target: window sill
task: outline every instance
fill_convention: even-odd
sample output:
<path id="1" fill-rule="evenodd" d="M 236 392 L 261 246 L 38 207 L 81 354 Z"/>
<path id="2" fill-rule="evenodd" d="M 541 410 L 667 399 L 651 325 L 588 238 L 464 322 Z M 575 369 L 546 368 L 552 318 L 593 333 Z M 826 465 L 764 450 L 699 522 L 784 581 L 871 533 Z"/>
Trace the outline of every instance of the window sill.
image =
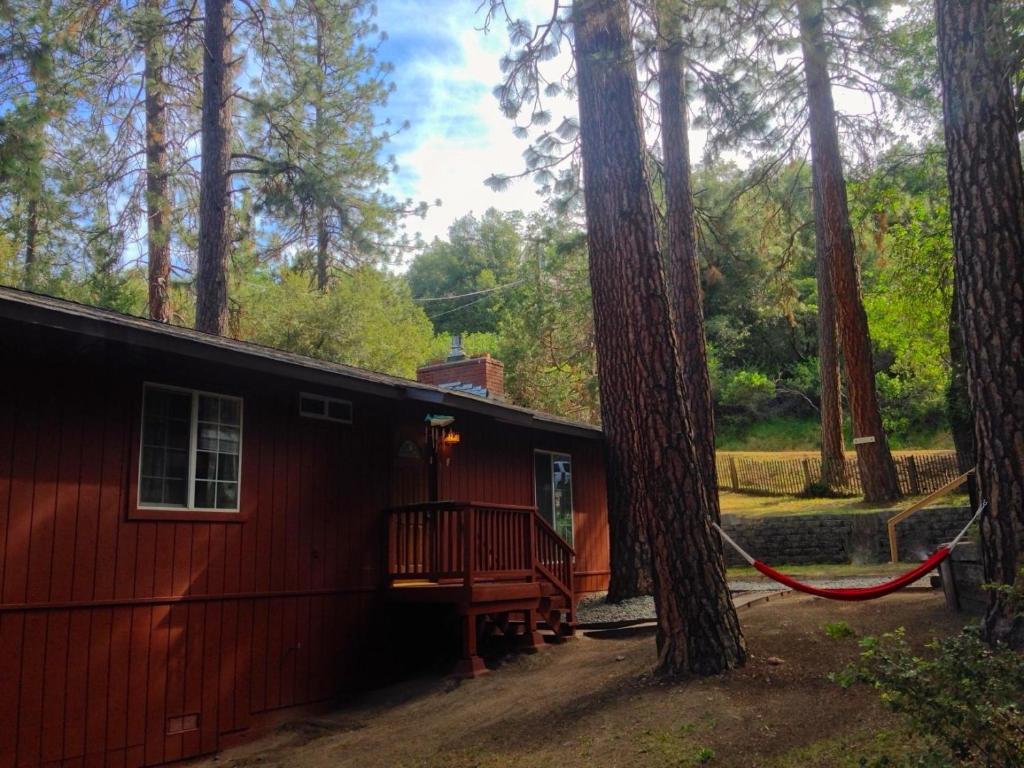
<path id="1" fill-rule="evenodd" d="M 248 514 L 241 511 L 211 510 L 155 507 L 131 507 L 128 512 L 128 520 L 145 521 L 242 523 L 246 521 Z"/>

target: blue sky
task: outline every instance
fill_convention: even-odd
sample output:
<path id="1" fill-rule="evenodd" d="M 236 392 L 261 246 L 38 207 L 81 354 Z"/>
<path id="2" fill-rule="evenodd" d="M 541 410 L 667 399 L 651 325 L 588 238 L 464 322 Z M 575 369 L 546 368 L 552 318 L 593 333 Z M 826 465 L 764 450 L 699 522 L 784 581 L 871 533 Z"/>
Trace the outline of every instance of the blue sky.
<path id="1" fill-rule="evenodd" d="M 443 205 L 430 211 L 425 220 L 411 219 L 408 223 L 409 232 L 420 232 L 425 239 L 444 237 L 451 221 L 471 211 L 479 214 L 488 208 L 536 210 L 542 202 L 530 180 L 519 181 L 503 192 L 490 191 L 482 182 L 493 173 L 513 173 L 523 169 L 521 155 L 528 143 L 513 136 L 511 122 L 502 115 L 492 91 L 500 79 L 499 59 L 508 47 L 504 24 L 499 24 L 488 33 L 479 30 L 485 17 L 476 13 L 478 0 L 379 0 L 378 24 L 389 35 L 381 50 L 381 58 L 393 63 L 396 88 L 385 111 L 396 126 L 408 119 L 411 128 L 392 139 L 391 148 L 401 170 L 392 180 L 390 192 L 397 197 L 432 202 L 439 198 Z M 551 7 L 551 0 L 517 0 L 510 5 L 518 16 L 539 20 Z"/>

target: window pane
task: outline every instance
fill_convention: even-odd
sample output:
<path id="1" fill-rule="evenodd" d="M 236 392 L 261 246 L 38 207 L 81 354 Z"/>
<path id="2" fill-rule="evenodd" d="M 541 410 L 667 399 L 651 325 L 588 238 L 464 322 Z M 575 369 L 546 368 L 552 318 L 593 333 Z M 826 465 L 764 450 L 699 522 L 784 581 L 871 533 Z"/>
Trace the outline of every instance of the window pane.
<path id="1" fill-rule="evenodd" d="M 218 428 L 214 425 L 199 423 L 197 434 L 197 449 L 201 451 L 205 450 L 210 451 L 216 451 L 218 439 Z"/>
<path id="2" fill-rule="evenodd" d="M 187 505 L 186 488 L 187 482 L 185 478 L 176 478 L 164 480 L 164 503 L 182 506 Z"/>
<path id="3" fill-rule="evenodd" d="M 140 481 L 140 503 L 161 503 L 163 497 L 162 490 L 162 481 L 158 478 L 153 478 L 143 477 Z"/>
<path id="4" fill-rule="evenodd" d="M 205 481 L 196 481 L 195 485 L 194 506 L 197 508 L 204 508 L 209 509 L 215 507 L 215 491 L 216 483 Z"/>
<path id="5" fill-rule="evenodd" d="M 187 502 L 186 494 L 188 474 L 187 454 L 189 437 L 189 426 L 192 398 L 190 393 L 146 387 L 144 393 L 142 428 L 142 447 L 140 461 L 139 502 L 143 504 L 174 506 L 185 506 Z"/>
<path id="6" fill-rule="evenodd" d="M 220 423 L 230 425 L 239 425 L 241 414 L 240 401 L 225 398 L 220 400 Z"/>
<path id="7" fill-rule="evenodd" d="M 166 442 L 169 447 L 187 452 L 190 435 L 191 428 L 190 421 L 173 419 L 167 423 L 166 432 Z"/>
<path id="8" fill-rule="evenodd" d="M 221 481 L 233 481 L 237 480 L 238 455 L 222 454 L 218 458 L 218 464 L 217 479 Z"/>
<path id="9" fill-rule="evenodd" d="M 572 545 L 572 497 L 571 474 L 571 459 L 569 455 L 552 455 L 552 487 L 553 491 L 554 527 L 566 542 Z"/>
<path id="10" fill-rule="evenodd" d="M 305 414 L 316 415 L 324 415 L 325 401 L 316 398 L 308 397 L 300 397 L 300 412 Z"/>
<path id="11" fill-rule="evenodd" d="M 199 403 L 199 409 L 198 420 L 208 422 L 215 422 L 219 421 L 219 407 L 221 399 L 216 397 L 201 395 L 198 397 Z"/>
<path id="12" fill-rule="evenodd" d="M 328 417 L 341 421 L 351 421 L 351 408 L 350 404 L 341 402 L 330 402 L 328 405 Z"/>
<path id="13" fill-rule="evenodd" d="M 165 458 L 168 475 L 177 478 L 186 479 L 188 470 L 188 454 L 186 450 L 167 450 L 165 454 Z"/>
<path id="14" fill-rule="evenodd" d="M 240 429 L 234 427 L 222 427 L 219 431 L 219 449 L 221 453 L 230 453 L 237 454 L 239 450 Z"/>
<path id="15" fill-rule="evenodd" d="M 542 518 L 547 521 L 550 525 L 554 526 L 554 520 L 552 500 L 551 473 L 551 455 L 544 453 L 535 453 L 535 498 L 538 511 Z"/>
<path id="16" fill-rule="evenodd" d="M 150 477 L 158 477 L 163 476 L 165 451 L 161 448 L 153 447 L 144 447 L 142 454 L 142 475 Z"/>
<path id="17" fill-rule="evenodd" d="M 228 483 L 221 482 L 217 484 L 217 508 L 224 509 L 234 509 L 237 505 L 237 483 L 230 482 Z"/>
<path id="18" fill-rule="evenodd" d="M 216 479 L 216 464 L 217 454 L 204 451 L 198 451 L 196 455 L 196 479 Z"/>

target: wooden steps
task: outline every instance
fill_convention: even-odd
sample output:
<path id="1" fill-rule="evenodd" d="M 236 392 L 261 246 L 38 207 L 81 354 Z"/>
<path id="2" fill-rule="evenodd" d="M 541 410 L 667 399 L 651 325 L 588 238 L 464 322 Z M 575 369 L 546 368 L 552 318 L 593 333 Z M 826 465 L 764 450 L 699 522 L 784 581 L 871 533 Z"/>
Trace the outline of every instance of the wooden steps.
<path id="1" fill-rule="evenodd" d="M 551 637 L 560 640 L 574 633 L 576 595 L 573 589 L 573 550 L 533 508 L 470 502 L 439 502 L 399 508 L 388 512 L 387 541 L 387 589 L 389 598 L 396 602 L 442 603 L 454 605 L 463 617 L 463 656 L 455 673 L 462 677 L 474 677 L 487 671 L 476 651 L 480 642 L 496 635 L 521 638 L 521 647 L 534 650 L 544 644 L 541 628 L 551 631 Z"/>

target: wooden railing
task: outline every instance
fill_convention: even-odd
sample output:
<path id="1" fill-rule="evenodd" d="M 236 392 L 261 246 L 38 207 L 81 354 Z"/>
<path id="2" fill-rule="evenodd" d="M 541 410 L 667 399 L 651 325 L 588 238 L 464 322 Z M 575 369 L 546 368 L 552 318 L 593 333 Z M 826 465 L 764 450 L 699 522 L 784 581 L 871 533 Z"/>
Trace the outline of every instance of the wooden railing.
<path id="1" fill-rule="evenodd" d="M 974 470 L 973 469 L 955 478 L 894 516 L 887 521 L 887 532 L 890 551 L 890 563 L 897 563 L 899 559 L 899 554 L 897 536 L 897 525 L 927 506 L 933 501 L 954 490 L 967 481 Z"/>
<path id="2" fill-rule="evenodd" d="M 536 569 L 564 595 L 571 600 L 573 596 L 574 566 L 574 551 L 555 530 L 541 516 L 534 514 L 536 545 Z"/>
<path id="3" fill-rule="evenodd" d="M 539 576 L 552 583 L 556 589 L 572 600 L 574 551 L 532 507 L 469 502 L 434 502 L 401 507 L 389 511 L 387 529 L 387 575 L 389 580 L 460 581 L 466 585 L 482 581 L 533 581 Z"/>

